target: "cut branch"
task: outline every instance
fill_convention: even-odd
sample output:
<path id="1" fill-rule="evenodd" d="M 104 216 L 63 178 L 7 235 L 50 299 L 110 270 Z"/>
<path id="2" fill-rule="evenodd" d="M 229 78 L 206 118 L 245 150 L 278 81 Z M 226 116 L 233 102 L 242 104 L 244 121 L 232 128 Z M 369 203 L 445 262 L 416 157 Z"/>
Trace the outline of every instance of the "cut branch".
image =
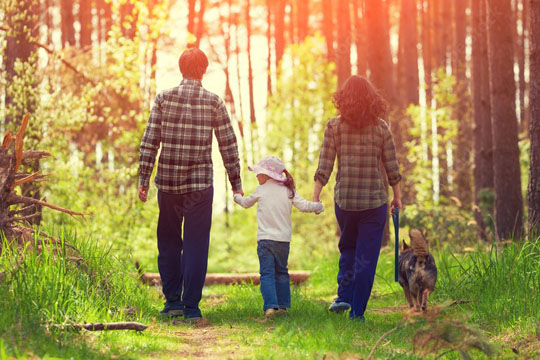
<path id="1" fill-rule="evenodd" d="M 148 326 L 144 324 L 136 322 L 116 322 L 112 323 L 100 323 L 78 324 L 67 324 L 63 325 L 55 324 L 52 326 L 61 330 L 79 330 L 84 329 L 90 331 L 96 331 L 119 330 L 127 330 L 144 331 Z"/>
<path id="2" fill-rule="evenodd" d="M 85 214 L 77 212 L 67 209 L 48 203 L 44 201 L 32 198 L 16 195 L 11 193 L 7 200 L 10 205 L 19 204 L 33 205 L 38 205 L 48 207 L 55 210 L 68 214 L 72 216 L 80 216 L 85 218 Z"/>

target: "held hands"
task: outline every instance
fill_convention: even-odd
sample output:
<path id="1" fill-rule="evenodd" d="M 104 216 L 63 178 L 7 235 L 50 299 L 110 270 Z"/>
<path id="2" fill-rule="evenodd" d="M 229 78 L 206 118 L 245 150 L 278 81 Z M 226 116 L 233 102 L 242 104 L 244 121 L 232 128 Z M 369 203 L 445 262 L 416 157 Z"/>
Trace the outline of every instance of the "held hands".
<path id="1" fill-rule="evenodd" d="M 138 194 L 140 201 L 145 202 L 147 201 L 147 197 L 149 188 L 148 186 L 139 186 L 138 190 Z"/>
<path id="2" fill-rule="evenodd" d="M 233 190 L 233 196 L 237 194 L 242 195 L 240 196 L 244 196 L 244 193 L 242 189 L 241 188 L 237 190 Z"/>
<path id="3" fill-rule="evenodd" d="M 391 211 L 392 215 L 395 215 L 395 210 L 396 208 L 400 210 L 402 209 L 402 205 L 401 200 L 399 197 L 394 197 L 392 201 L 391 202 Z"/>
<path id="4" fill-rule="evenodd" d="M 324 208 L 323 204 L 319 201 L 316 202 L 319 204 L 320 204 L 320 209 L 319 209 L 313 213 L 317 214 L 315 215 L 318 215 L 323 212 L 324 212 Z"/>

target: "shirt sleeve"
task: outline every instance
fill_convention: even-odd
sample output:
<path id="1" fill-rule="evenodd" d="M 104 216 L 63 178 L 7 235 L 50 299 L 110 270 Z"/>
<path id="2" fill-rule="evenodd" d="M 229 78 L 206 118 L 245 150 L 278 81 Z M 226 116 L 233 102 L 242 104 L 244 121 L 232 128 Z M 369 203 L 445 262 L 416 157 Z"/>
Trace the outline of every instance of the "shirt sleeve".
<path id="1" fill-rule="evenodd" d="M 233 190 L 240 190 L 242 187 L 240 173 L 240 164 L 238 151 L 237 140 L 224 102 L 220 99 L 215 110 L 215 114 L 214 129 L 218 143 L 220 152 Z"/>
<path id="2" fill-rule="evenodd" d="M 318 168 L 317 169 L 313 180 L 319 180 L 323 186 L 327 184 L 333 170 L 336 154 L 335 141 L 329 124 L 327 124 L 324 135 L 323 143 L 319 158 Z"/>
<path id="3" fill-rule="evenodd" d="M 400 182 L 402 177 L 400 173 L 398 161 L 397 160 L 395 146 L 392 134 L 387 124 L 384 121 L 383 128 L 383 140 L 382 159 L 383 165 L 386 171 L 388 179 L 389 184 L 393 186 Z"/>
<path id="4" fill-rule="evenodd" d="M 139 185 L 142 186 L 148 187 L 150 179 L 154 166 L 156 156 L 160 146 L 161 138 L 161 115 L 162 117 L 161 105 L 162 99 L 161 94 L 158 94 L 155 99 L 144 134 L 141 141 L 139 163 Z"/>
<path id="5" fill-rule="evenodd" d="M 324 211 L 324 208 L 321 202 L 312 202 L 308 201 L 303 198 L 295 191 L 295 195 L 293 199 L 292 200 L 293 205 L 297 208 L 302 212 L 309 212 L 320 213 Z"/>
<path id="6" fill-rule="evenodd" d="M 248 208 L 252 207 L 260 198 L 259 192 L 259 188 L 257 188 L 252 194 L 246 197 L 243 196 L 239 194 L 235 194 L 234 197 L 234 201 L 241 206 L 247 209 Z"/>

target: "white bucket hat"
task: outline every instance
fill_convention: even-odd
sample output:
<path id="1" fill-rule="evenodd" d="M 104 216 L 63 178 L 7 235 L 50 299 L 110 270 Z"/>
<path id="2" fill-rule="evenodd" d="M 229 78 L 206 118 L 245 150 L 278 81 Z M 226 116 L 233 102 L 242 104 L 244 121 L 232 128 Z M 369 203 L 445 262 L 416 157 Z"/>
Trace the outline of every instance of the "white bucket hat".
<path id="1" fill-rule="evenodd" d="M 266 156 L 257 163 L 257 165 L 253 165 L 248 167 L 249 170 L 254 172 L 257 174 L 264 174 L 275 180 L 282 182 L 285 182 L 287 178 L 283 173 L 285 169 L 284 165 L 281 159 L 275 156 Z"/>

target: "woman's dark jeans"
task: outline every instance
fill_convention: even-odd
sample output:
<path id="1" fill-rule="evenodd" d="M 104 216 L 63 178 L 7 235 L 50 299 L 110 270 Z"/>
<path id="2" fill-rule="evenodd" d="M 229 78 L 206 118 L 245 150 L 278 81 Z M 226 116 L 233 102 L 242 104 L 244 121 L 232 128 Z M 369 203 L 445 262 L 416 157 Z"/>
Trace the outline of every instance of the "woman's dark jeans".
<path id="1" fill-rule="evenodd" d="M 290 308 L 290 280 L 287 265 L 290 246 L 290 242 L 283 242 L 268 240 L 258 240 L 257 253 L 259 258 L 260 268 L 260 289 L 264 300 L 263 311 L 272 308 Z"/>
<path id="2" fill-rule="evenodd" d="M 341 237 L 339 243 L 339 249 L 341 254 L 339 262 L 339 270 L 337 278 L 338 286 L 338 297 L 335 302 L 345 302 L 351 305 L 350 318 L 363 317 L 371 292 L 381 246 L 383 233 L 387 217 L 387 203 L 378 208 L 361 211 L 348 211 L 340 209 L 335 203 L 335 213 L 341 232 Z"/>

